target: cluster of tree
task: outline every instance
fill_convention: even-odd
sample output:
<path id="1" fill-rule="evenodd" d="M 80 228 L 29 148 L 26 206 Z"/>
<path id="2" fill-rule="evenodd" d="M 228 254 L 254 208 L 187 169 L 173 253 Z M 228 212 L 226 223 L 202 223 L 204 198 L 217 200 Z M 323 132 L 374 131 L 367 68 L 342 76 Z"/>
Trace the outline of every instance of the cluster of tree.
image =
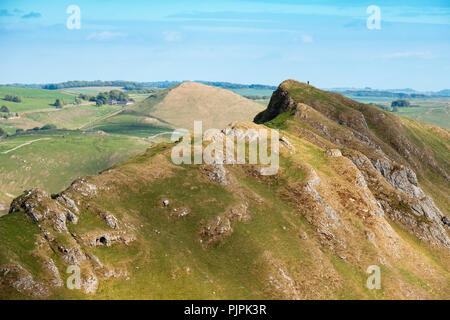
<path id="1" fill-rule="evenodd" d="M 160 90 L 159 89 L 153 88 L 141 88 L 143 89 L 129 90 L 128 89 L 127 93 L 132 94 L 151 94 L 155 93 Z"/>
<path id="2" fill-rule="evenodd" d="M 81 99 L 82 100 L 89 101 L 91 97 L 94 97 L 91 95 L 86 94 L 80 93 L 82 94 L 79 94 L 77 98 Z"/>
<path id="3" fill-rule="evenodd" d="M 41 131 L 57 129 L 56 125 L 52 124 L 47 124 L 41 127 L 35 127 L 31 129 L 26 130 L 20 129 L 16 129 L 16 134 L 24 133 L 25 132 L 29 133 L 32 132 Z"/>
<path id="4" fill-rule="evenodd" d="M 6 119 L 7 119 L 12 116 L 14 115 L 12 114 L 7 106 L 3 105 L 4 106 L 0 107 L 0 113 L 2 113 L 1 118 Z M 20 115 L 16 112 L 15 115 L 17 117 Z"/>
<path id="5" fill-rule="evenodd" d="M 392 100 L 391 106 L 392 108 L 397 107 L 408 107 L 410 106 L 410 102 L 406 100 L 402 99 L 397 100 L 393 101 Z"/>
<path id="6" fill-rule="evenodd" d="M 128 93 L 118 90 L 112 90 L 108 92 L 102 92 L 100 93 L 96 96 L 91 96 L 84 94 L 80 94 L 78 97 L 79 99 L 86 100 L 93 102 L 96 102 L 96 105 L 99 106 L 106 104 L 123 103 L 125 103 L 131 100 L 129 97 Z"/>
<path id="7" fill-rule="evenodd" d="M 65 104 L 65 103 L 64 99 L 56 99 L 54 104 L 53 105 L 57 108 L 62 108 Z"/>
<path id="8" fill-rule="evenodd" d="M 118 80 L 116 81 L 106 81 L 96 80 L 94 81 L 69 81 L 61 83 L 54 83 L 42 85 L 42 89 L 53 90 L 68 88 L 83 87 L 101 87 L 112 86 L 116 87 L 135 86 L 140 86 L 140 84 L 136 82 Z"/>
<path id="9" fill-rule="evenodd" d="M 131 83 L 126 85 L 122 88 L 127 91 L 131 91 L 142 90 L 143 88 L 144 87 L 140 84 L 135 83 Z"/>
<path id="10" fill-rule="evenodd" d="M 6 96 L 5 94 L 4 100 L 18 103 L 22 102 L 22 98 L 19 96 L 18 96 L 7 94 Z"/>

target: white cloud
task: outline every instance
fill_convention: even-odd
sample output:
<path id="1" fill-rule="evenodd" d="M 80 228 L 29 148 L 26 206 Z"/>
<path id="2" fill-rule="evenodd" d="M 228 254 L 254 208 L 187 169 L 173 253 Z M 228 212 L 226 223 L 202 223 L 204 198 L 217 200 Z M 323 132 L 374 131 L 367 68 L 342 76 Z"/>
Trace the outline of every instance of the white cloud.
<path id="1" fill-rule="evenodd" d="M 114 32 L 105 31 L 101 32 L 97 32 L 91 33 L 87 38 L 87 40 L 96 40 L 101 41 L 110 40 L 115 38 L 119 38 L 126 37 L 126 34 L 118 32 Z"/>
<path id="2" fill-rule="evenodd" d="M 173 31 L 166 31 L 168 32 L 163 32 L 164 37 L 165 41 L 170 42 L 175 42 L 180 41 L 182 37 L 181 38 L 181 33 Z"/>
<path id="3" fill-rule="evenodd" d="M 313 38 L 311 36 L 304 34 L 300 36 L 302 37 L 301 38 L 302 42 L 307 43 L 311 43 L 313 42 Z"/>
<path id="4" fill-rule="evenodd" d="M 403 51 L 401 52 L 397 52 L 383 55 L 383 58 L 389 59 L 402 58 L 408 58 L 413 57 L 425 59 L 432 59 L 436 57 L 435 55 L 428 51 Z"/>

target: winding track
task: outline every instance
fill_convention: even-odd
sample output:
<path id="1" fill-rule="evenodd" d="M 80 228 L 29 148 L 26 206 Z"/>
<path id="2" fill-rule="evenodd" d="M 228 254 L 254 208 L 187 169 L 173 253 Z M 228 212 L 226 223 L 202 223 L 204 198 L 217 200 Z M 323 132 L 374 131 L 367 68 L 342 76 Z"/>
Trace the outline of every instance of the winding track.
<path id="1" fill-rule="evenodd" d="M 6 154 L 10 152 L 18 149 L 22 147 L 33 143 L 41 140 L 49 140 L 52 138 L 42 138 L 38 139 L 30 141 L 27 142 L 13 148 L 3 152 L 0 153 L 2 154 Z"/>

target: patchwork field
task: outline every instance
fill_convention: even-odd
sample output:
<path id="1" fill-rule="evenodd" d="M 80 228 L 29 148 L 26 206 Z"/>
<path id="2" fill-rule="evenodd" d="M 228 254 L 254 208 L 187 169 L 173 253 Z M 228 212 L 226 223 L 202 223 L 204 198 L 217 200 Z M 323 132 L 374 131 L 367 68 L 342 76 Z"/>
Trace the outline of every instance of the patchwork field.
<path id="1" fill-rule="evenodd" d="M 450 98 L 431 98 L 429 99 L 406 99 L 413 105 L 417 105 L 420 107 L 406 107 L 398 108 L 397 115 L 426 123 L 436 125 L 445 128 L 450 129 Z M 391 102 L 396 99 L 384 97 L 355 97 L 349 96 L 349 98 L 365 103 L 373 103 L 389 107 L 391 106 Z"/>
<path id="2" fill-rule="evenodd" d="M 54 105 L 56 99 L 64 99 L 65 103 L 69 104 L 73 103 L 75 99 L 75 95 L 63 93 L 62 92 L 47 90 L 36 89 L 22 88 L 4 87 L 0 87 L 0 106 L 5 105 L 12 112 L 21 112 L 31 110 L 54 108 L 53 103 Z M 18 103 L 4 100 L 5 95 L 9 95 L 7 94 L 22 97 L 22 102 Z"/>
<path id="3" fill-rule="evenodd" d="M 127 130 L 134 132 L 142 132 L 142 127 L 132 125 L 121 130 L 114 130 L 114 124 L 110 124 L 113 128 L 110 133 L 118 133 L 122 135 L 111 135 L 99 132 L 97 128 L 92 129 L 93 123 L 106 119 L 120 111 L 123 107 L 115 105 L 95 106 L 93 102 L 85 102 L 81 105 L 74 105 L 76 94 L 56 91 L 22 88 L 0 87 L 0 99 L 7 95 L 20 97 L 20 102 L 0 100 L 0 105 L 8 108 L 9 112 L 0 113 L 0 128 L 10 136 L 0 138 L 0 215 L 8 210 L 10 201 L 25 190 L 38 187 L 50 192 L 55 191 L 67 186 L 72 180 L 80 176 L 96 173 L 143 151 L 150 146 L 150 142 L 143 139 L 123 135 Z M 63 99 L 65 104 L 62 108 L 57 108 L 53 105 L 57 99 Z M 161 132 L 154 130 L 154 126 L 148 123 L 149 135 Z M 37 130 L 46 126 L 54 129 L 49 130 Z M 83 88 L 95 93 L 97 88 Z M 102 91 L 112 88 L 102 87 Z M 145 134 L 135 134 L 145 138 Z M 79 129 L 91 129 L 86 132 Z M 142 100 L 146 97 L 138 97 Z"/>
<path id="4" fill-rule="evenodd" d="M 38 187 L 49 192 L 54 192 L 68 186 L 71 181 L 80 176 L 94 174 L 145 150 L 151 145 L 144 140 L 122 136 L 107 136 L 93 132 L 89 133 L 70 131 L 49 130 L 48 132 L 31 135 L 10 137 L 0 140 L 0 214 L 6 211 L 10 201 L 27 189 Z"/>

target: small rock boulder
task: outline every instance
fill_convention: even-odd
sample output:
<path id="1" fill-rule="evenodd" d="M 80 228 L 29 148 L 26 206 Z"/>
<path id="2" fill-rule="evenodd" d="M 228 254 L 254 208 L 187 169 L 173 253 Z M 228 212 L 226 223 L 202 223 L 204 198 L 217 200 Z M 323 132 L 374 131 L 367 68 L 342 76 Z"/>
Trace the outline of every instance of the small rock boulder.
<path id="1" fill-rule="evenodd" d="M 342 156 L 342 154 L 340 150 L 338 149 L 328 149 L 326 152 L 327 155 L 331 157 L 338 157 Z"/>
<path id="2" fill-rule="evenodd" d="M 445 216 L 443 216 L 442 219 L 441 219 L 444 224 L 445 225 L 449 227 L 450 227 L 450 219 Z"/>

